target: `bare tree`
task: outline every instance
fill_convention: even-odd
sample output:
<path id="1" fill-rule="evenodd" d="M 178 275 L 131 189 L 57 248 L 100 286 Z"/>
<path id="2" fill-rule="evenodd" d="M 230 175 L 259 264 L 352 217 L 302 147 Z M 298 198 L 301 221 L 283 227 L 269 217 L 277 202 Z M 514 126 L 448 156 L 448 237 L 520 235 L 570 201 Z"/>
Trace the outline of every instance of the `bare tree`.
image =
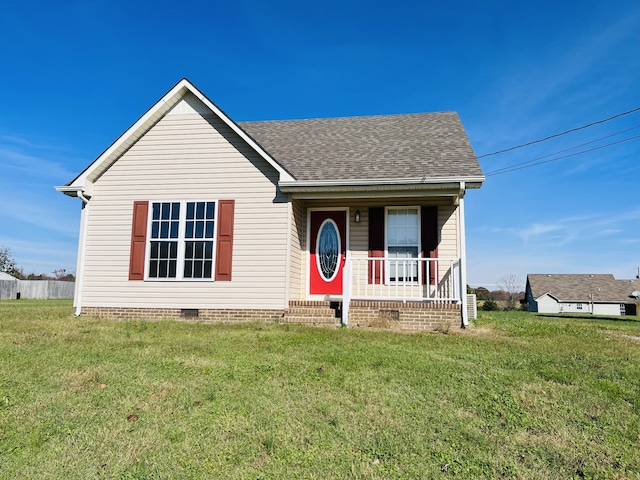
<path id="1" fill-rule="evenodd" d="M 516 307 L 516 300 L 521 289 L 522 284 L 520 279 L 514 274 L 510 274 L 503 277 L 499 280 L 497 285 L 506 293 L 506 310 L 514 310 Z"/>

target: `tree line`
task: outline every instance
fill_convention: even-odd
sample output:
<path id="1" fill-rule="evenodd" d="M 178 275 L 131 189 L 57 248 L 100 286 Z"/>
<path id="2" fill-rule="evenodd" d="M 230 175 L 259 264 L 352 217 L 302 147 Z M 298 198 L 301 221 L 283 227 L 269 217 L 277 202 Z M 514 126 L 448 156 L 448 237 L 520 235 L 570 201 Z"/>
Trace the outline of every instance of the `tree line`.
<path id="1" fill-rule="evenodd" d="M 31 273 L 27 273 L 17 265 L 16 261 L 9 247 L 0 246 L 0 272 L 3 272 L 21 280 L 50 280 L 71 281 L 75 281 L 75 277 L 73 273 L 69 273 L 63 268 L 54 270 L 51 274 L 39 273 L 41 274 Z"/>
<path id="2" fill-rule="evenodd" d="M 515 273 L 501 278 L 497 283 L 498 289 L 491 291 L 484 287 L 473 288 L 468 287 L 469 293 L 474 293 L 478 302 L 483 310 L 513 310 L 525 307 L 522 302 L 525 298 L 525 293 L 521 288 L 522 283 Z"/>

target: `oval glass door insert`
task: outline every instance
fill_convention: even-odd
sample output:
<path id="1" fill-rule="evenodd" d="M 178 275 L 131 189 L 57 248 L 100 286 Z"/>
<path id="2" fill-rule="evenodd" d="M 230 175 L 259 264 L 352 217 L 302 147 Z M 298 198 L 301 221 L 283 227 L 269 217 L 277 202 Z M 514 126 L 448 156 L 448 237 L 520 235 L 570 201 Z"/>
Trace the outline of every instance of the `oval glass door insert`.
<path id="1" fill-rule="evenodd" d="M 316 259 L 318 268 L 321 278 L 327 282 L 332 281 L 336 276 L 338 272 L 340 249 L 340 237 L 336 223 L 331 219 L 326 219 L 322 224 L 318 231 L 318 236 L 316 244 Z"/>

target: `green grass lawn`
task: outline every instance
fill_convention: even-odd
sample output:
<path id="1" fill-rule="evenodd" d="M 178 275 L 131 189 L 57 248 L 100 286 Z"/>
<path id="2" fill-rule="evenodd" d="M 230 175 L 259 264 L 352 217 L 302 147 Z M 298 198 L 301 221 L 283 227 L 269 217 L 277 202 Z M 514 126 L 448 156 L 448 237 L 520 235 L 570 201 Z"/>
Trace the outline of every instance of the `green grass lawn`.
<path id="1" fill-rule="evenodd" d="M 21 301 L 0 301 L 0 478 L 156 478 L 307 479 L 341 478 L 509 478 L 540 479 L 593 478 L 640 479 L 640 320 L 543 317 L 521 312 L 483 312 L 473 327 L 465 331 L 413 334 L 272 324 L 214 325 L 174 322 L 114 322 L 75 316 L 68 301 Z"/>

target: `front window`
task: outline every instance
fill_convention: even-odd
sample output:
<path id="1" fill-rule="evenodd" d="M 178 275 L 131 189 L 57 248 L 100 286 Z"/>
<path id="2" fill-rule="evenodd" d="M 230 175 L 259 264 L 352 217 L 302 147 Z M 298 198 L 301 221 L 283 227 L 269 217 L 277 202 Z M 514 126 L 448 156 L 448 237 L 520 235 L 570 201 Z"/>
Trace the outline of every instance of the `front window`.
<path id="1" fill-rule="evenodd" d="M 148 279 L 212 279 L 215 243 L 216 201 L 194 201 L 192 202 L 153 202 L 151 210 L 148 268 Z"/>
<path id="2" fill-rule="evenodd" d="M 420 250 L 419 208 L 415 207 L 387 208 L 387 251 L 389 259 L 389 281 L 404 281 L 419 282 L 419 277 L 418 259 Z"/>

